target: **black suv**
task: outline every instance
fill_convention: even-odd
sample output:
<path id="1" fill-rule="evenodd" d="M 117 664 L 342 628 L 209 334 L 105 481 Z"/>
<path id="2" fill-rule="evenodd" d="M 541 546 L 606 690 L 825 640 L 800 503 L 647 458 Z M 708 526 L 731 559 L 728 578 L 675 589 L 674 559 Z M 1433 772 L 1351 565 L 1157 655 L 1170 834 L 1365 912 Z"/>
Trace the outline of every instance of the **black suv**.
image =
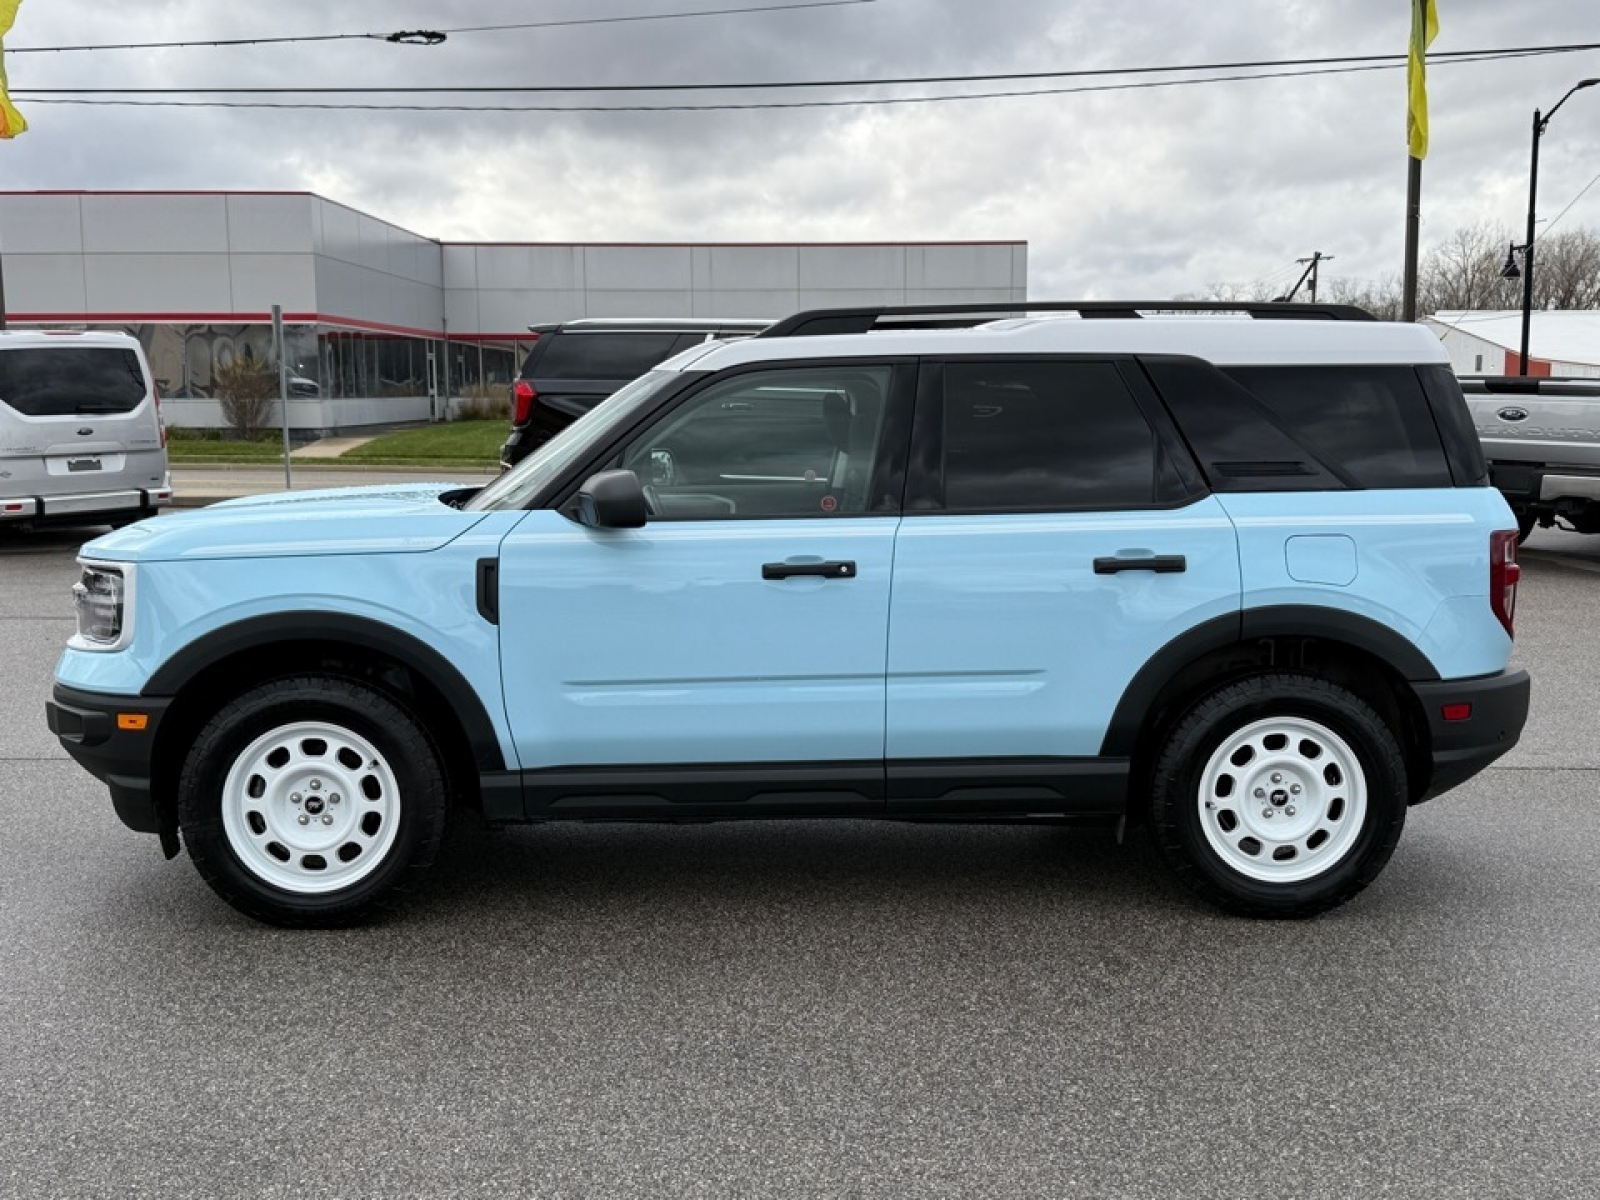
<path id="1" fill-rule="evenodd" d="M 585 319 L 529 327 L 535 341 L 515 382 L 511 433 L 501 449 L 500 460 L 504 469 L 515 465 L 533 449 L 627 383 L 678 352 L 708 340 L 749 337 L 771 324 L 762 319 L 643 318 L 639 319 Z"/>

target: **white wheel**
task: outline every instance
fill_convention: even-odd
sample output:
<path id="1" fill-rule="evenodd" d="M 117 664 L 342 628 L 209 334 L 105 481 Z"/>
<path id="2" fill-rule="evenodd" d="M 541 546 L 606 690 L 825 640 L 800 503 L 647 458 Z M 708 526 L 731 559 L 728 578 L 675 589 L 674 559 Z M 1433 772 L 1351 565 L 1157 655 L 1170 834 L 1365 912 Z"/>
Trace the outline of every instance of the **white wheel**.
<path id="1" fill-rule="evenodd" d="M 311 896 L 339 890 L 364 879 L 383 862 L 397 835 L 400 792 L 394 771 L 372 742 L 347 729 L 324 722 L 306 721 L 279 727 L 256 739 L 239 754 L 223 785 L 222 816 L 227 841 L 242 866 L 264 882 L 288 892 Z"/>
<path id="2" fill-rule="evenodd" d="M 1298 672 L 1278 671 L 1240 678 L 1199 697 L 1168 731 L 1151 769 L 1151 823 L 1159 851 L 1180 880 L 1230 911 L 1262 917 L 1307 917 L 1340 905 L 1372 882 L 1385 865 L 1403 829 L 1408 797 L 1405 762 L 1396 733 L 1372 705 L 1334 682 Z"/>
<path id="3" fill-rule="evenodd" d="M 421 878 L 434 857 L 446 820 L 448 793 L 438 754 L 414 712 L 365 682 L 340 677 L 307 675 L 263 682 L 226 705 L 200 729 L 186 755 L 179 781 L 179 823 L 191 857 L 212 889 L 244 914 L 276 924 L 299 927 L 344 925 L 392 904 Z"/>
<path id="4" fill-rule="evenodd" d="M 1366 818 L 1367 786 L 1360 760 L 1344 740 L 1320 723 L 1286 715 L 1250 723 L 1224 739 L 1203 768 L 1197 797 L 1201 827 L 1208 842 L 1224 864 L 1246 877 L 1270 883 L 1293 883 L 1321 874 L 1343 860 L 1357 840 Z"/>

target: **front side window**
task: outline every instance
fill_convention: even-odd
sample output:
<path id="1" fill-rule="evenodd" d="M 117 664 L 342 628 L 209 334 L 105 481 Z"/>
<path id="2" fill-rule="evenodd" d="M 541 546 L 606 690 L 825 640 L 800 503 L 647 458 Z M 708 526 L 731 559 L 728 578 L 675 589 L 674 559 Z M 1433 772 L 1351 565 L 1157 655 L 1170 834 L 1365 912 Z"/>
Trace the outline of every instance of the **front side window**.
<path id="1" fill-rule="evenodd" d="M 639 412 L 654 402 L 662 391 L 677 384 L 683 378 L 675 372 L 648 372 L 627 385 L 548 440 L 506 474 L 477 493 L 462 507 L 468 511 L 489 511 L 525 508 L 555 484 L 570 467 L 598 449 L 638 417 Z"/>
<path id="2" fill-rule="evenodd" d="M 943 433 L 944 508 L 951 511 L 1010 511 L 1123 508 L 1148 505 L 1156 500 L 1160 460 L 1154 435 L 1114 364 L 1097 362 L 960 362 L 945 366 Z"/>
<path id="3" fill-rule="evenodd" d="M 635 472 L 644 485 L 654 519 L 681 520 L 751 517 L 824 517 L 867 513 L 869 492 L 886 410 L 892 369 L 886 365 L 844 365 L 752 371 L 710 385 L 629 443 L 618 465 Z"/>

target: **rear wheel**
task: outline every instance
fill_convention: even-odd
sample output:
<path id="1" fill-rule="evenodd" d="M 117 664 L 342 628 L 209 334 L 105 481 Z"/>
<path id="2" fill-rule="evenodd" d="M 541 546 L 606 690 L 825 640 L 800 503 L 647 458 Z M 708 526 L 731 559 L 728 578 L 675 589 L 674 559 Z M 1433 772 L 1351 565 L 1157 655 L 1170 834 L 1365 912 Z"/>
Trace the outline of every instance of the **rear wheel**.
<path id="1" fill-rule="evenodd" d="M 260 684 L 224 708 L 199 732 L 182 771 L 179 786 L 180 823 L 191 858 L 214 890 L 240 911 L 270 923 L 293 926 L 346 925 L 393 901 L 431 865 L 444 826 L 447 792 L 437 754 L 416 719 L 391 697 L 360 682 L 335 677 L 309 676 Z"/>
<path id="2" fill-rule="evenodd" d="M 1345 689 L 1319 678 L 1276 672 L 1225 685 L 1199 701 L 1178 721 L 1161 749 L 1153 776 L 1152 823 L 1163 858 L 1185 883 L 1224 908 L 1252 916 L 1307 917 L 1344 903 L 1377 877 L 1390 856 L 1403 827 L 1407 796 L 1404 762 L 1395 735 L 1372 707 Z"/>
<path id="3" fill-rule="evenodd" d="M 1518 533 L 1517 541 L 1519 545 L 1526 541 L 1536 527 L 1537 517 L 1533 512 L 1516 513 Z"/>

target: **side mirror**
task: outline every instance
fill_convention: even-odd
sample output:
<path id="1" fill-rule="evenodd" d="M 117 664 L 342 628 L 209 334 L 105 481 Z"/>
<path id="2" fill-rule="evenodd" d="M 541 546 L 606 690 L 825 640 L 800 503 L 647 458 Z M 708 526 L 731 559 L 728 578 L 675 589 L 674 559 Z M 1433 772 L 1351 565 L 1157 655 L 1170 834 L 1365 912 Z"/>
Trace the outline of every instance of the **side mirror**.
<path id="1" fill-rule="evenodd" d="M 611 470 L 597 473 L 584 482 L 577 495 L 577 517 L 580 523 L 591 528 L 642 528 L 647 522 L 647 507 L 644 490 L 635 473 L 630 470 Z"/>

